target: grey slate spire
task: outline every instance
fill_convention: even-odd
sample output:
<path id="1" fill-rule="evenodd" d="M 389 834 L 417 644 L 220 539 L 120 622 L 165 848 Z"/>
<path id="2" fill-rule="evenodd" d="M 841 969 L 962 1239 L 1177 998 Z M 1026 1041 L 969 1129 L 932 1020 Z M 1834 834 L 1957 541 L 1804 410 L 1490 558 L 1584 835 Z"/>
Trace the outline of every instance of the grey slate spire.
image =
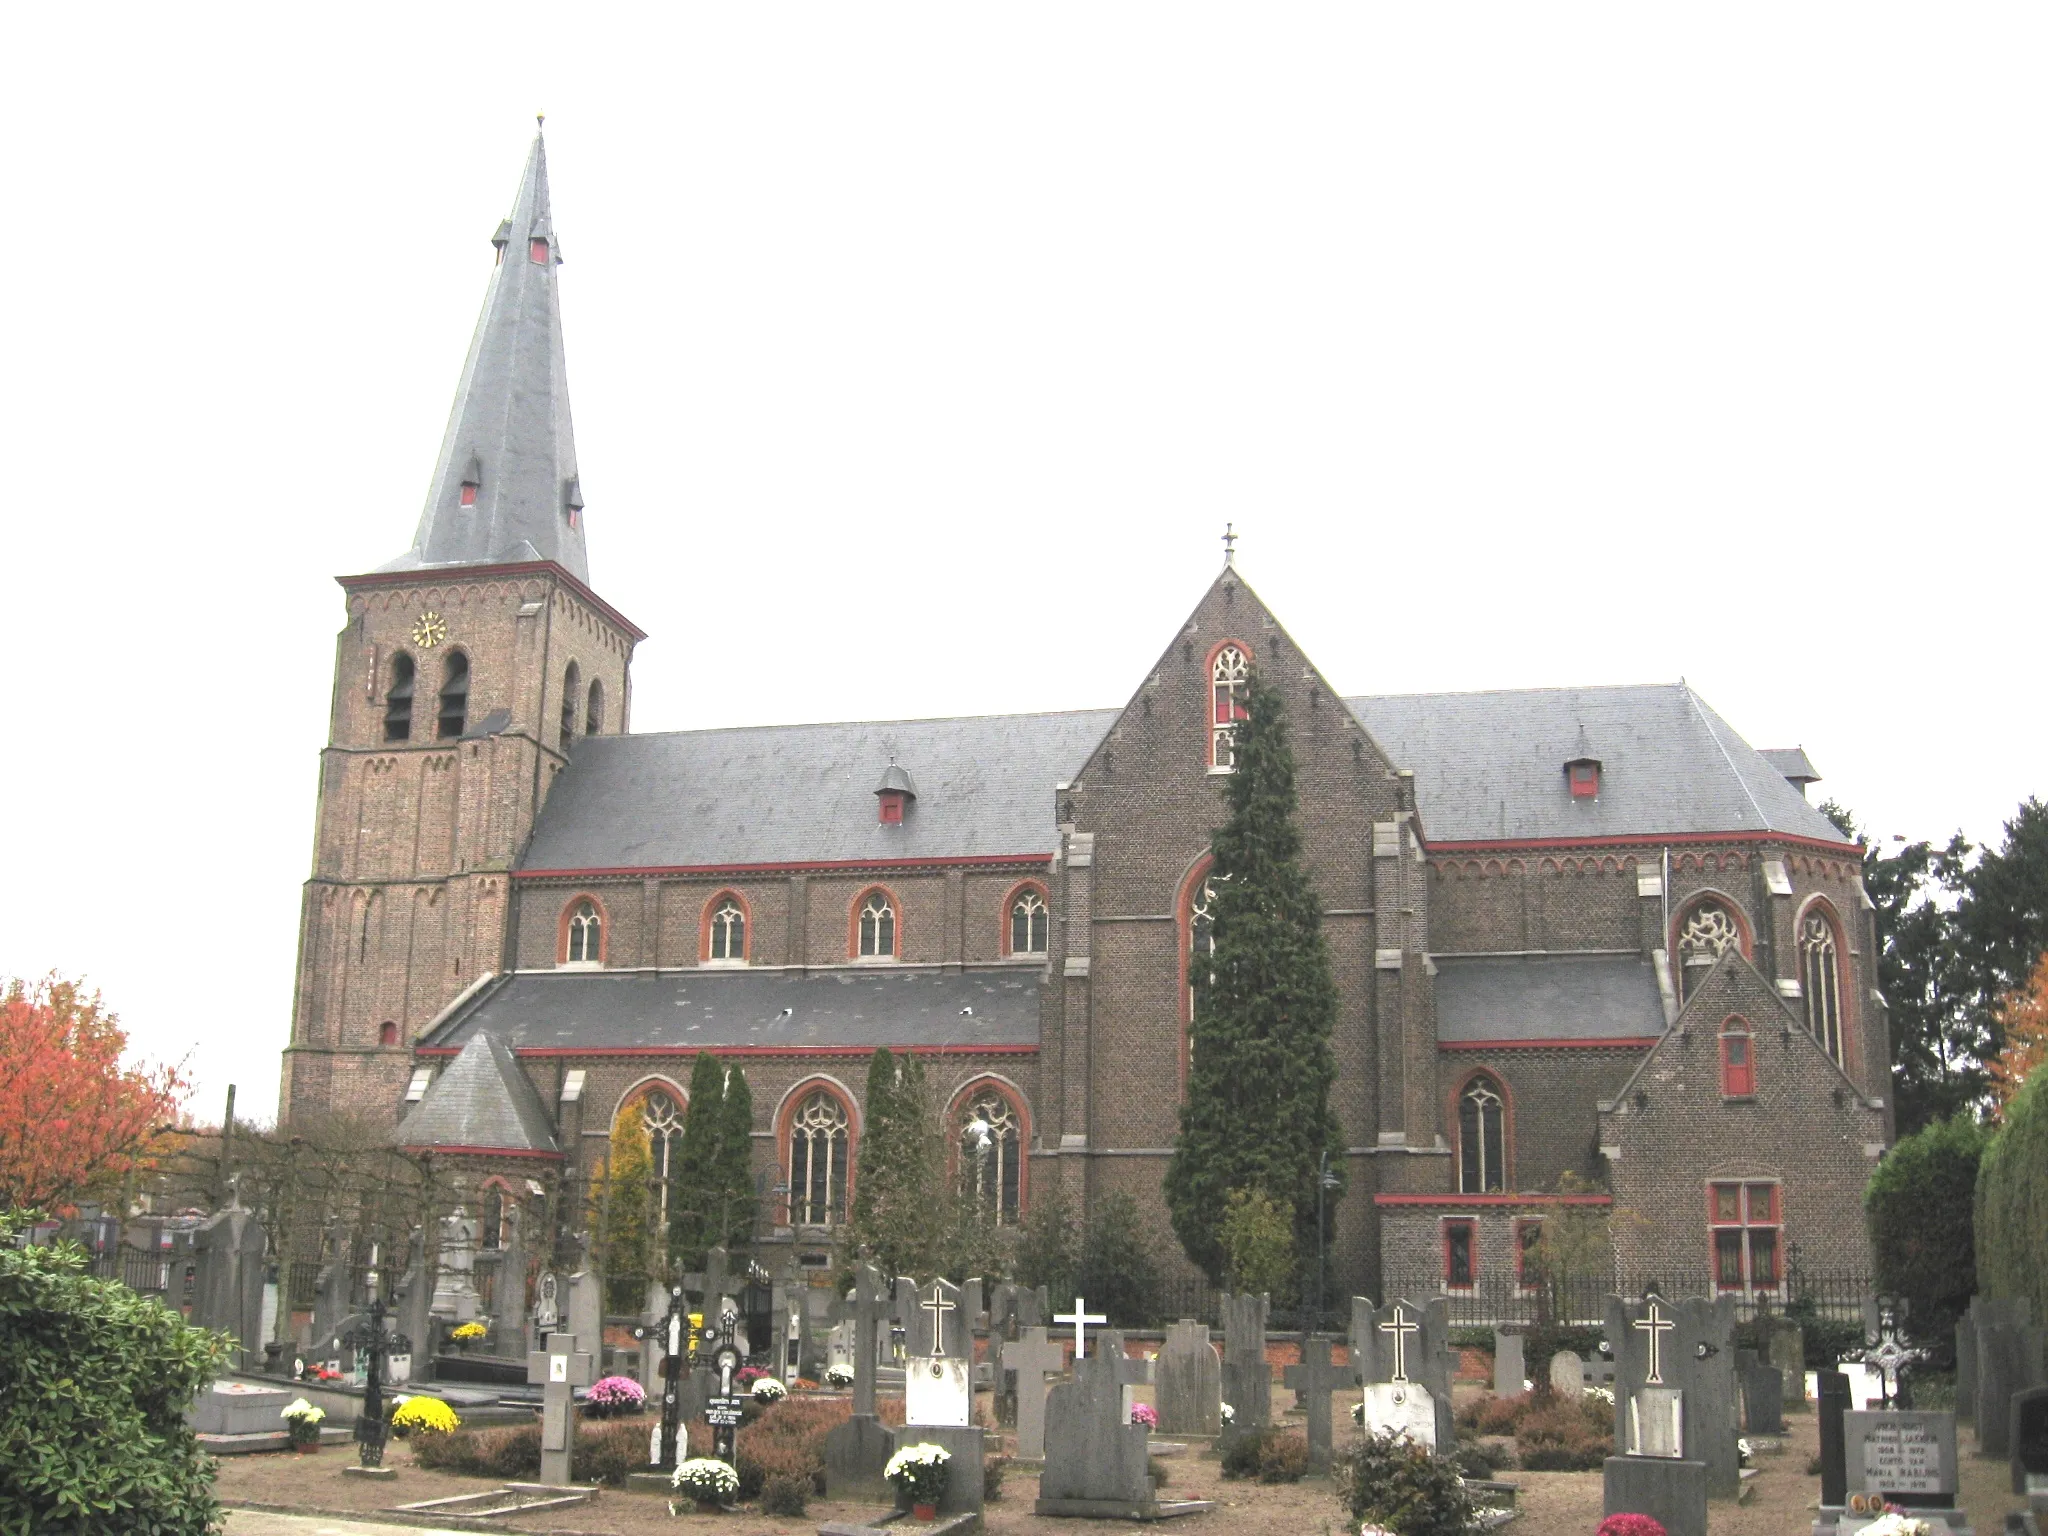
<path id="1" fill-rule="evenodd" d="M 381 569 L 392 570 L 553 560 L 585 584 L 589 583 L 556 282 L 562 255 L 552 227 L 543 135 L 536 133 L 511 216 L 495 232 L 497 259 L 460 381 L 413 549 Z"/>

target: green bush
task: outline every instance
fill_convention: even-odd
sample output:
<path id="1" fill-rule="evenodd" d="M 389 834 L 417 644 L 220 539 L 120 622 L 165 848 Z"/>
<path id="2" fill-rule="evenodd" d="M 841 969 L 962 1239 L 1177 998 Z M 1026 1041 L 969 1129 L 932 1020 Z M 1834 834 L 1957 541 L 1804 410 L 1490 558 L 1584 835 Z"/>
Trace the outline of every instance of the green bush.
<path id="1" fill-rule="evenodd" d="M 1260 1452 L 1258 1470 L 1259 1482 L 1270 1484 L 1298 1482 L 1308 1469 L 1309 1451 L 1306 1439 L 1302 1436 L 1274 1431 L 1264 1437 Z"/>
<path id="2" fill-rule="evenodd" d="M 1463 1477 L 1479 1479 L 1490 1479 L 1509 1464 L 1513 1457 L 1504 1448 L 1472 1441 L 1459 1443 L 1451 1457 Z"/>
<path id="3" fill-rule="evenodd" d="M 1953 1346 L 1954 1326 L 1977 1288 L 1974 1228 L 1974 1197 L 1986 1134 L 1966 1112 L 1931 1124 L 1898 1142 L 1877 1165 L 1863 1195 L 1878 1293 L 1903 1297 L 1908 1303 L 1906 1331 L 1946 1361 Z"/>
<path id="4" fill-rule="evenodd" d="M 1535 1402 L 1519 1416 L 1515 1431 L 1519 1466 L 1525 1470 L 1574 1471 L 1599 1469 L 1612 1451 L 1613 1404 L 1588 1392 L 1574 1399 L 1562 1394 L 1552 1394 Z"/>
<path id="5" fill-rule="evenodd" d="M 2003 1124 L 1983 1150 L 1974 1197 L 1977 1274 L 1981 1290 L 1994 1297 L 2029 1297 L 2035 1317 L 2048 1317 L 2048 1069 L 2037 1069 L 2006 1105 Z"/>
<path id="6" fill-rule="evenodd" d="M 1224 1478 L 1233 1480 L 1258 1477 L 1265 1442 L 1273 1434 L 1273 1430 L 1248 1428 L 1243 1430 L 1226 1430 L 1219 1443 L 1221 1471 Z"/>
<path id="7" fill-rule="evenodd" d="M 1785 1316 L 1801 1326 L 1804 1364 L 1808 1370 L 1834 1370 L 1841 1359 L 1863 1347 L 1866 1341 L 1861 1321 L 1822 1317 L 1811 1297 L 1798 1297 L 1785 1308 Z"/>
<path id="8" fill-rule="evenodd" d="M 1395 1532 L 1397 1536 L 1465 1536 L 1473 1525 L 1476 1512 L 1453 1464 L 1439 1460 L 1404 1437 L 1383 1431 L 1362 1443 L 1338 1463 L 1339 1490 L 1354 1519 Z"/>
<path id="9" fill-rule="evenodd" d="M 799 1517 L 805 1515 L 813 1483 L 809 1477 L 778 1473 L 767 1478 L 763 1484 L 760 1500 L 761 1511 L 766 1514 Z"/>
<path id="10" fill-rule="evenodd" d="M 0 1248 L 0 1532 L 76 1535 L 133 1532 L 164 1536 L 205 1536 L 222 1518 L 213 1490 L 214 1464 L 200 1453 L 185 1415 L 196 1394 L 208 1387 L 226 1357 L 226 1338 L 189 1326 L 177 1313 L 117 1282 L 87 1277 L 83 1252 L 70 1244 L 53 1247 Z"/>
<path id="11" fill-rule="evenodd" d="M 452 1434 L 413 1437 L 410 1442 L 414 1463 L 424 1468 L 500 1480 L 531 1480 L 540 1472 L 540 1426 L 536 1423 L 505 1428 L 456 1431 Z M 622 1486 L 629 1474 L 648 1468 L 649 1429 L 645 1423 L 608 1422 L 597 1424 L 579 1424 L 572 1457 L 572 1480 Z"/>
<path id="12" fill-rule="evenodd" d="M 985 1457 L 983 1470 L 984 1482 L 983 1494 L 985 1503 L 1000 1501 L 1002 1487 L 1009 1463 L 1009 1458 L 1002 1455 L 990 1455 Z"/>

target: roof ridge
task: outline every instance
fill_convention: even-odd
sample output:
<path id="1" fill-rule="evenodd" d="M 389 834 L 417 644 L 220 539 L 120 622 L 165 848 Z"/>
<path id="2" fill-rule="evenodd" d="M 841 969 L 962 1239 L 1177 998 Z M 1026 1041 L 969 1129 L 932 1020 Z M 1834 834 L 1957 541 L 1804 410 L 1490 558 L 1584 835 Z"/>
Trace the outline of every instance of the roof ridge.
<path id="1" fill-rule="evenodd" d="M 1760 828 L 1771 829 L 1773 825 L 1771 818 L 1757 800 L 1754 792 L 1708 717 L 1710 713 L 1689 684 L 1682 682 L 1680 686 L 1696 717 L 1719 752 L 1752 809 Z"/>
<path id="2" fill-rule="evenodd" d="M 1439 698 L 1499 697 L 1576 692 L 1614 692 L 1652 690 L 1668 690 L 1684 687 L 1683 683 L 1642 682 L 1541 685 L 1519 688 L 1422 690 L 1389 693 L 1374 693 L 1343 696 L 1346 704 L 1357 700 Z"/>
<path id="3" fill-rule="evenodd" d="M 1121 706 L 1099 706 L 1086 708 L 864 720 L 856 719 L 781 722 L 744 725 L 711 726 L 650 731 L 632 731 L 616 737 L 598 737 L 591 740 L 616 740 L 707 735 L 751 731 L 769 731 L 864 726 L 946 725 L 982 721 L 1045 719 L 1119 713 Z"/>

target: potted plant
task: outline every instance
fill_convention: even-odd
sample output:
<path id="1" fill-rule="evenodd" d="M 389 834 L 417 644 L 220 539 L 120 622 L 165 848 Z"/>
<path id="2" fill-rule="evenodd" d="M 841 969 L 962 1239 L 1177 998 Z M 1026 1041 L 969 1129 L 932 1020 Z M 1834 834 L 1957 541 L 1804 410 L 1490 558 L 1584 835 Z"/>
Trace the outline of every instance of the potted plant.
<path id="1" fill-rule="evenodd" d="M 936 1520 L 938 1505 L 944 1495 L 950 1472 L 951 1453 L 939 1445 L 922 1442 L 897 1450 L 885 1467 L 884 1476 L 904 1502 L 909 1505 L 915 1518 L 922 1521 Z"/>
<path id="2" fill-rule="evenodd" d="M 774 1377 L 763 1375 L 752 1382 L 751 1395 L 755 1402 L 764 1406 L 780 1401 L 787 1396 L 787 1390 L 781 1382 Z"/>
<path id="3" fill-rule="evenodd" d="M 1157 1429 L 1158 1424 L 1158 1415 L 1156 1409 L 1151 1405 L 1143 1403 L 1134 1403 L 1131 1409 L 1130 1422 L 1135 1425 L 1142 1425 L 1149 1431 Z"/>
<path id="4" fill-rule="evenodd" d="M 722 1460 L 705 1456 L 682 1460 L 672 1475 L 672 1484 L 677 1491 L 694 1500 L 700 1512 L 710 1513 L 722 1509 L 738 1496 L 740 1484 L 737 1471 Z"/>
<path id="5" fill-rule="evenodd" d="M 471 1344 L 481 1342 L 486 1336 L 488 1331 L 484 1322 L 472 1320 L 459 1325 L 450 1333 L 450 1338 L 459 1352 L 466 1353 Z"/>
<path id="6" fill-rule="evenodd" d="M 460 1425 L 460 1418 L 445 1401 L 431 1396 L 412 1395 L 399 1398 L 390 1419 L 391 1433 L 402 1440 L 413 1434 L 425 1436 L 451 1433 Z"/>
<path id="7" fill-rule="evenodd" d="M 280 1411 L 280 1417 L 284 1420 L 290 1444 L 296 1452 L 306 1454 L 317 1453 L 319 1446 L 320 1424 L 326 1416 L 324 1410 L 300 1396 Z"/>
<path id="8" fill-rule="evenodd" d="M 825 1385 L 836 1390 L 844 1390 L 854 1383 L 854 1371 L 844 1366 L 835 1364 L 827 1368 L 823 1378 Z"/>
<path id="9" fill-rule="evenodd" d="M 630 1378 L 614 1375 L 601 1378 L 588 1389 L 585 1404 L 585 1413 L 589 1418 L 600 1419 L 642 1412 L 645 1400 L 644 1388 Z"/>

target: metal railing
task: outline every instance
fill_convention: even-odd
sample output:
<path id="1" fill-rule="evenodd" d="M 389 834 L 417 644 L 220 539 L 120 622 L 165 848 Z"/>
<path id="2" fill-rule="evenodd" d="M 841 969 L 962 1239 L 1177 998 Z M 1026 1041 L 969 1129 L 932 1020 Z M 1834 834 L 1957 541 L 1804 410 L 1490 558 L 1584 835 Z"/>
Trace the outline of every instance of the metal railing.
<path id="1" fill-rule="evenodd" d="M 1733 1300 L 1738 1320 L 1748 1321 L 1762 1314 L 1805 1310 L 1818 1317 L 1847 1322 L 1861 1320 L 1865 1300 L 1875 1293 L 1870 1277 L 1855 1273 L 1793 1273 L 1779 1287 L 1728 1289 L 1718 1287 L 1709 1271 L 1666 1270 L 1654 1275 L 1572 1277 L 1563 1283 L 1530 1288 L 1509 1277 L 1490 1277 L 1467 1287 L 1447 1288 L 1439 1271 L 1389 1275 L 1384 1291 L 1422 1305 L 1440 1297 L 1448 1302 L 1450 1324 L 1456 1326 L 1530 1325 L 1542 1322 L 1571 1326 L 1600 1326 L 1605 1320 L 1607 1299 L 1610 1294 L 1639 1295 L 1652 1286 L 1670 1300 L 1704 1296 Z"/>

